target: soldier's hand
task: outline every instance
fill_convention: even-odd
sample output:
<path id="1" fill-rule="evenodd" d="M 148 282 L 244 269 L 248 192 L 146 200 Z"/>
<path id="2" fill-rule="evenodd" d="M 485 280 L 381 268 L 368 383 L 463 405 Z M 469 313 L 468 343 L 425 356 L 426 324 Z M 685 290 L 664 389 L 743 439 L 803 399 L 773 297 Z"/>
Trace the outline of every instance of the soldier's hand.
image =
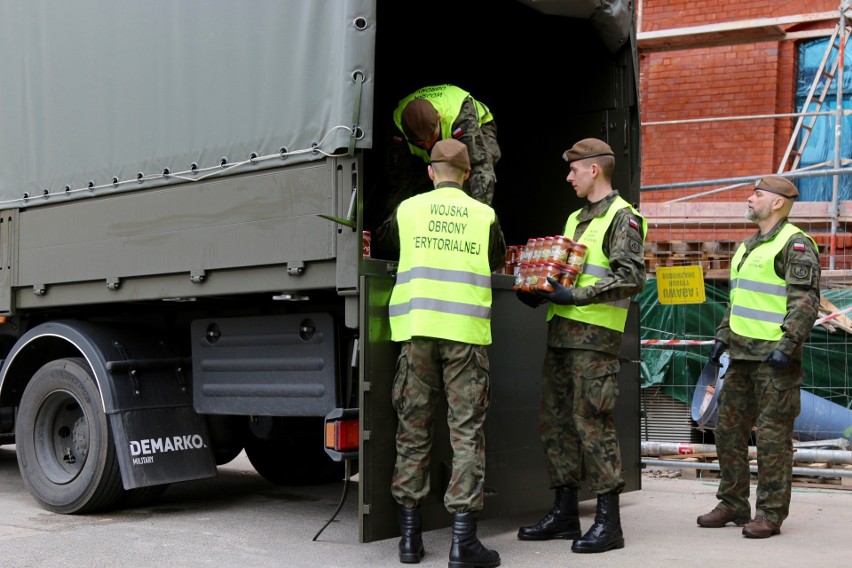
<path id="1" fill-rule="evenodd" d="M 518 290 L 516 293 L 517 298 L 526 305 L 532 308 L 536 308 L 545 302 L 545 300 L 539 297 L 534 294 L 529 293 Z"/>
<path id="2" fill-rule="evenodd" d="M 722 341 L 716 340 L 711 350 L 708 362 L 712 365 L 718 367 L 722 367 L 721 363 L 720 358 L 723 353 L 726 349 L 726 345 Z"/>
<path id="3" fill-rule="evenodd" d="M 549 301 L 554 304 L 561 305 L 574 305 L 575 301 L 573 295 L 573 290 L 560 284 L 554 277 L 547 277 L 548 282 L 553 286 L 553 292 L 546 292 L 538 289 L 534 290 L 536 294 L 547 299 Z"/>
<path id="4" fill-rule="evenodd" d="M 792 358 L 790 356 L 776 348 L 763 360 L 769 364 L 769 366 L 775 369 L 785 369 L 789 367 L 792 362 Z"/>

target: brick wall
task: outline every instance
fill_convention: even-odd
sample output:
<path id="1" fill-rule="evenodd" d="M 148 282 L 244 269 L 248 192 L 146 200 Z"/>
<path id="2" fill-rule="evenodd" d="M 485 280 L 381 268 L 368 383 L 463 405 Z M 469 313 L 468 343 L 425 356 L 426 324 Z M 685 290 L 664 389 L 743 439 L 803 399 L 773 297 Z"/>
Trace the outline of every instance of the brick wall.
<path id="1" fill-rule="evenodd" d="M 703 118 L 790 113 L 795 111 L 794 96 L 797 51 L 792 41 L 734 45 L 640 54 L 640 108 L 642 123 Z M 721 178 L 757 175 L 776 171 L 787 147 L 795 120 L 791 118 L 643 126 L 642 186 Z M 838 0 L 769 1 L 765 0 L 719 0 L 704 2 L 689 0 L 641 0 L 640 31 L 653 31 L 759 18 L 769 18 L 838 10 Z M 677 189 L 642 193 L 642 202 L 663 201 L 710 188 L 693 190 Z M 750 188 L 725 192 L 724 200 L 743 201 Z M 699 200 L 720 200 L 719 194 Z"/>

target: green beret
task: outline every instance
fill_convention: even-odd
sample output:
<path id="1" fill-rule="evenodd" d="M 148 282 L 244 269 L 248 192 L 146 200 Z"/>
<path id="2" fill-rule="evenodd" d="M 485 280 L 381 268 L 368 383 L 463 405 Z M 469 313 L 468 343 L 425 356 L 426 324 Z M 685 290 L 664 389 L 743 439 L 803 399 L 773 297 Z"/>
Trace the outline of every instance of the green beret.
<path id="1" fill-rule="evenodd" d="M 438 113 L 430 101 L 420 98 L 415 98 L 406 105 L 402 113 L 401 118 L 402 128 L 407 139 L 413 142 L 419 142 L 431 139 L 435 131 L 438 121 Z"/>
<path id="2" fill-rule="evenodd" d="M 448 163 L 463 171 L 468 171 L 471 169 L 467 147 L 460 141 L 453 139 L 445 139 L 437 142 L 432 149 L 431 154 L 431 163 L 442 162 Z"/>
<path id="3" fill-rule="evenodd" d="M 777 194 L 787 198 L 793 199 L 797 198 L 799 194 L 798 190 L 794 184 L 786 178 L 779 176 L 767 176 L 757 179 L 754 184 L 755 189 L 759 189 Z"/>
<path id="4" fill-rule="evenodd" d="M 614 156 L 614 152 L 608 144 L 601 140 L 594 138 L 588 138 L 579 141 L 563 153 L 563 159 L 570 163 L 579 160 L 606 155 L 610 156 Z"/>

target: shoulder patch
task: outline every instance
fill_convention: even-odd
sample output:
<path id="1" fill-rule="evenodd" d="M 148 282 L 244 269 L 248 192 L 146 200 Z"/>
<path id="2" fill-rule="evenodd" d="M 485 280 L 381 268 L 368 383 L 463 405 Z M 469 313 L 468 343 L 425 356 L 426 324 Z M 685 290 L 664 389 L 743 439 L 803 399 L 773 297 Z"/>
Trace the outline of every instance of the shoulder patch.
<path id="1" fill-rule="evenodd" d="M 403 144 L 403 138 L 400 136 L 393 135 L 391 139 L 392 144 L 399 145 Z"/>
<path id="2" fill-rule="evenodd" d="M 793 246 L 793 250 L 799 252 L 804 252 L 805 250 L 805 244 L 801 242 L 794 242 Z"/>
<path id="3" fill-rule="evenodd" d="M 628 238 L 629 246 L 630 250 L 635 254 L 639 253 L 643 250 L 643 246 L 636 240 L 632 238 Z"/>
<path id="4" fill-rule="evenodd" d="M 453 130 L 452 135 L 453 138 L 456 139 L 460 138 L 464 133 L 464 132 L 460 127 Z"/>
<path id="5" fill-rule="evenodd" d="M 632 217 L 629 218 L 629 223 L 632 228 L 638 230 L 639 228 L 639 223 Z"/>
<path id="6" fill-rule="evenodd" d="M 793 277 L 799 280 L 804 281 L 810 281 L 811 268 L 808 264 L 800 263 L 792 264 L 792 268 L 791 272 Z"/>

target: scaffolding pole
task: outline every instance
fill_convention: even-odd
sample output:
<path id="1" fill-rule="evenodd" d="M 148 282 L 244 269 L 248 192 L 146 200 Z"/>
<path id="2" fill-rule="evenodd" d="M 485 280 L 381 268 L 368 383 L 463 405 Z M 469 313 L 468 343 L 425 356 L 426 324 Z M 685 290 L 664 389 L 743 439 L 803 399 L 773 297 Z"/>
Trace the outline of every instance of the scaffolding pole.
<path id="1" fill-rule="evenodd" d="M 795 113 L 764 114 L 646 122 L 641 126 L 659 126 L 668 125 L 797 117 L 797 122 L 793 130 L 789 144 L 776 174 L 789 179 L 832 176 L 831 200 L 828 206 L 828 215 L 830 223 L 829 248 L 829 269 L 835 271 L 840 211 L 840 176 L 852 174 L 852 168 L 845 168 L 851 161 L 841 157 L 843 117 L 852 114 L 852 110 L 843 110 L 843 84 L 845 61 L 845 49 L 850 31 L 847 27 L 846 12 L 852 8 L 852 0 L 844 0 L 840 3 L 837 27 L 828 42 L 827 49 L 801 112 Z M 808 141 L 813 122 L 804 128 L 806 132 L 802 140 L 802 145 L 797 151 L 793 150 L 805 117 L 812 117 L 815 121 L 818 116 L 834 116 L 835 120 L 832 168 L 818 171 L 812 169 L 826 164 L 821 164 L 799 169 L 798 162 Z M 730 184 L 712 190 L 678 198 L 670 202 L 682 202 L 739 188 L 749 185 L 765 173 L 755 175 L 731 178 L 720 178 L 688 182 L 651 185 L 640 187 L 640 192 L 668 189 L 706 187 Z M 836 107 L 834 111 L 821 111 L 822 105 L 832 82 L 836 83 Z M 808 111 L 822 75 L 829 77 L 818 100 L 817 111 Z M 828 74 L 823 71 L 835 47 L 838 51 L 837 58 Z M 783 172 L 791 153 L 795 154 L 793 168 L 788 172 Z"/>

